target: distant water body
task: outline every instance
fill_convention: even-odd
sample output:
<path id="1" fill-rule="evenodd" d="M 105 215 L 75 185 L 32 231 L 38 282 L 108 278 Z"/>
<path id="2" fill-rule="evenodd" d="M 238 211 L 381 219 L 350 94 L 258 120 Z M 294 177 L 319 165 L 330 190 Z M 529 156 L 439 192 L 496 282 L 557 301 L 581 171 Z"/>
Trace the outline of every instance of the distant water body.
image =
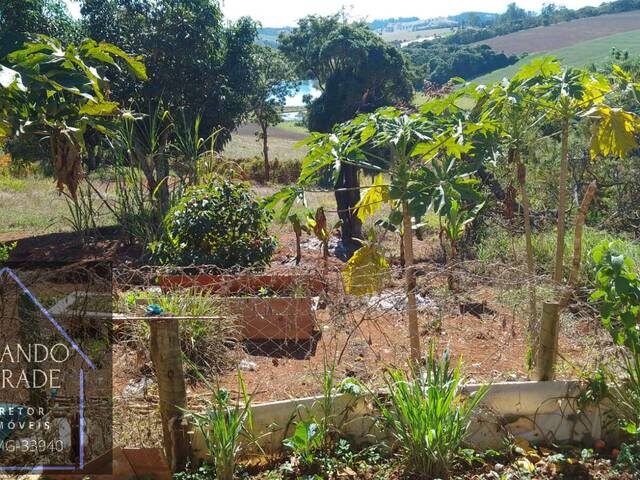
<path id="1" fill-rule="evenodd" d="M 306 95 L 311 95 L 312 98 L 316 98 L 321 95 L 321 91 L 317 88 L 315 80 L 304 80 L 300 82 L 298 90 L 296 93 L 286 98 L 286 107 L 304 107 L 303 97 Z"/>

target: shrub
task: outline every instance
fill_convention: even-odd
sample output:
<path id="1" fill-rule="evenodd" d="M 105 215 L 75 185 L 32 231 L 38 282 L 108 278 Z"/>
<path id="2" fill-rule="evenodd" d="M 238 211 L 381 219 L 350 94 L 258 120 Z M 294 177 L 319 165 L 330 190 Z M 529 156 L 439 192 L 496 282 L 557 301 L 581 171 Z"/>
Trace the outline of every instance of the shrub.
<path id="1" fill-rule="evenodd" d="M 162 240 L 151 245 L 154 259 L 160 263 L 185 266 L 192 265 L 208 265 L 217 267 L 221 270 L 236 270 L 252 267 L 264 267 L 269 263 L 276 246 L 275 238 L 269 236 L 268 229 L 272 214 L 255 199 L 247 184 L 224 181 L 217 181 L 209 185 L 190 188 L 173 209 L 166 216 L 164 222 L 164 236 Z"/>
<path id="2" fill-rule="evenodd" d="M 3 243 L 5 244 L 0 243 L 0 266 L 2 266 L 2 263 L 6 262 L 9 258 L 12 251 L 16 246 L 17 245 L 16 241 L 11 243 Z"/>
<path id="3" fill-rule="evenodd" d="M 386 375 L 385 379 L 388 390 L 388 401 L 377 399 L 383 425 L 396 441 L 396 445 L 405 463 L 407 472 L 419 478 L 447 477 L 452 463 L 459 452 L 467 434 L 473 412 L 486 393 L 488 387 L 483 387 L 467 398 L 461 392 L 461 362 L 452 368 L 448 352 L 438 358 L 432 344 L 426 359 L 426 365 L 422 368 L 412 368 L 410 376 L 402 371 L 389 371 Z"/>

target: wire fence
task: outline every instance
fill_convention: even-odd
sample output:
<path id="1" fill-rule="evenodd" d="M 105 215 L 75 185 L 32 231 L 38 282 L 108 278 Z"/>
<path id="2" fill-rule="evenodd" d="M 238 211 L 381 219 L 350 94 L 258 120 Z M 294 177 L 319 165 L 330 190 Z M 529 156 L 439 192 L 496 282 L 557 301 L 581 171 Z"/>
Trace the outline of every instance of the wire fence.
<path id="1" fill-rule="evenodd" d="M 335 369 L 335 378 L 353 377 L 371 386 L 381 385 L 383 372 L 389 368 L 406 368 L 409 352 L 408 306 L 404 269 L 398 264 L 382 272 L 359 272 L 373 285 L 384 286 L 379 291 L 361 296 L 346 294 L 343 268 L 329 262 L 313 268 L 297 268 L 289 265 L 272 267 L 265 271 L 231 271 L 226 273 L 209 267 L 164 267 L 120 268 L 114 269 L 114 389 L 115 439 L 129 446 L 159 446 L 162 434 L 158 413 L 158 397 L 149 350 L 149 321 L 166 316 L 178 317 L 189 404 L 195 408 L 210 392 L 199 379 L 201 374 L 213 385 L 237 393 L 237 371 L 241 373 L 255 403 L 322 394 L 322 379 L 328 364 Z M 423 351 L 430 343 L 463 358 L 468 382 L 527 380 L 538 326 L 529 316 L 531 287 L 535 287 L 539 319 L 543 301 L 561 297 L 562 291 L 545 276 L 530 277 L 518 267 L 465 260 L 454 265 L 424 263 L 416 265 L 416 295 L 420 337 Z M 576 378 L 610 356 L 613 348 L 584 292 L 577 291 L 562 315 L 557 377 Z"/>

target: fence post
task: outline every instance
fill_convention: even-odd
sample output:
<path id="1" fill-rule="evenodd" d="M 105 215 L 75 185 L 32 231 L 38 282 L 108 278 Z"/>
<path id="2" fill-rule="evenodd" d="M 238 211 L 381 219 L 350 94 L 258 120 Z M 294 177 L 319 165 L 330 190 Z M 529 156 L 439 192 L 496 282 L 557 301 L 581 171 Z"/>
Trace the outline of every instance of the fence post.
<path id="1" fill-rule="evenodd" d="M 548 381 L 553 380 L 556 360 L 558 339 L 559 323 L 559 303 L 545 303 L 543 305 L 543 309 L 538 353 L 537 358 L 536 381 Z"/>
<path id="2" fill-rule="evenodd" d="M 186 426 L 183 421 L 183 413 L 181 409 L 187 406 L 182 355 L 179 339 L 179 325 L 177 319 L 167 318 L 149 319 L 150 331 L 150 352 L 157 378 L 160 401 L 159 400 L 163 432 L 163 446 L 170 468 L 174 473 L 185 469 L 189 453 L 189 439 Z"/>

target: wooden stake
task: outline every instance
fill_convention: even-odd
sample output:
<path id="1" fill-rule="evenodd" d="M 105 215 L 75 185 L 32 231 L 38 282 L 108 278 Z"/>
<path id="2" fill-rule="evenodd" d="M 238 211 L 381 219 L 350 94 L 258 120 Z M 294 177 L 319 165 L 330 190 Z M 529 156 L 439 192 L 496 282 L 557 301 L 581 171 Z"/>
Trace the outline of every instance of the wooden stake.
<path id="1" fill-rule="evenodd" d="M 577 214 L 575 227 L 574 246 L 574 251 L 571 270 L 567 285 L 560 302 L 560 309 L 566 308 L 579 277 L 582 254 L 582 244 L 583 230 L 588 210 L 594 198 L 597 191 L 597 184 L 595 180 L 590 183 L 584 196 Z"/>
<path id="2" fill-rule="evenodd" d="M 178 320 L 173 318 L 162 318 L 149 321 L 150 329 L 150 352 L 157 378 L 160 401 L 160 409 L 163 432 L 163 444 L 166 457 L 173 473 L 185 470 L 189 454 L 189 439 L 186 426 L 183 420 L 183 409 L 187 407 L 186 391 L 179 336 L 179 327 Z"/>
<path id="3" fill-rule="evenodd" d="M 529 300 L 530 306 L 529 333 L 532 333 L 537 321 L 537 310 L 536 287 L 534 279 L 536 273 L 535 268 L 532 240 L 532 231 L 530 217 L 530 206 L 528 194 L 526 190 L 526 166 L 518 159 L 517 173 L 520 193 L 522 201 L 526 246 L 527 268 L 530 277 L 529 282 Z"/>
<path id="4" fill-rule="evenodd" d="M 537 366 L 535 378 L 538 381 L 549 381 L 553 380 L 557 353 L 557 345 L 559 325 L 559 315 L 560 307 L 558 303 L 544 303 L 543 307 L 542 322 L 539 340 L 539 347 L 537 359 Z"/>
<path id="5" fill-rule="evenodd" d="M 408 304 L 409 334 L 410 340 L 410 355 L 411 361 L 414 366 L 418 365 L 420 361 L 420 340 L 417 313 L 417 305 L 415 292 L 416 286 L 413 247 L 413 239 L 411 219 L 408 208 L 408 202 L 402 201 L 403 215 L 403 231 L 404 250 L 406 285 L 406 289 Z"/>

